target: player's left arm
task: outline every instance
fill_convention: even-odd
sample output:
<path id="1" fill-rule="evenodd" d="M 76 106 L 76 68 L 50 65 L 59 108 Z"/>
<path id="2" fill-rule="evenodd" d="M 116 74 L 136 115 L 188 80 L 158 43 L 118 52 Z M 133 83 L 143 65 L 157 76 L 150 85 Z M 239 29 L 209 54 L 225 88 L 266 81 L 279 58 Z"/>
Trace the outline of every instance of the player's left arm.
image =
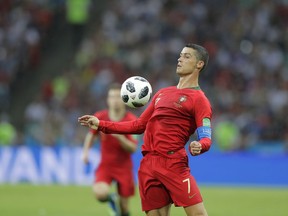
<path id="1" fill-rule="evenodd" d="M 130 153 L 134 153 L 137 149 L 137 145 L 138 141 L 135 137 L 137 136 L 130 134 L 123 135 L 121 134 L 110 134 L 113 136 L 119 141 L 119 143 L 124 150 Z M 133 114 L 129 112 L 128 111 L 127 116 L 128 120 L 134 120 L 138 118 Z"/>
<path id="2" fill-rule="evenodd" d="M 128 137 L 124 135 L 118 134 L 110 134 L 113 136 L 118 140 L 122 148 L 128 152 L 133 153 L 137 150 L 137 139 L 136 141 L 133 137 L 132 139 L 132 135 L 129 135 Z"/>
<path id="3" fill-rule="evenodd" d="M 197 128 L 196 129 L 197 136 L 197 140 L 190 143 L 190 152 L 193 156 L 198 155 L 205 152 L 209 150 L 212 143 L 212 132 L 211 125 L 212 113 L 212 109 L 210 103 L 206 97 L 202 97 L 197 100 L 194 111 L 195 115 L 195 119 Z"/>

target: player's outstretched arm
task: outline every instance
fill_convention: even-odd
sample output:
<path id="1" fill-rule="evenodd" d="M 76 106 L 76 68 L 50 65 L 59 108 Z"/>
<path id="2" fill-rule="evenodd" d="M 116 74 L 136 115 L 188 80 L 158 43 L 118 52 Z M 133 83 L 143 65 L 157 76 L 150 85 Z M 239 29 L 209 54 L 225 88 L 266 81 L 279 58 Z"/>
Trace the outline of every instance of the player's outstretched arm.
<path id="1" fill-rule="evenodd" d="M 78 122 L 83 126 L 87 126 L 91 128 L 92 129 L 97 130 L 99 125 L 99 119 L 93 115 L 86 115 L 82 116 L 78 118 Z"/>

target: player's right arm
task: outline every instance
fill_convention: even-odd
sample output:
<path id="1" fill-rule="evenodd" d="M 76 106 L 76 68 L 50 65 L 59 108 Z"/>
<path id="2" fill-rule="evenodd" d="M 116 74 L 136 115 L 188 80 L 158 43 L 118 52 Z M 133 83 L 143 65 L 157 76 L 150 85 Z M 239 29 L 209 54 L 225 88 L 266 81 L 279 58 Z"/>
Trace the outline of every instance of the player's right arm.
<path id="1" fill-rule="evenodd" d="M 131 121 L 119 122 L 105 121 L 101 120 L 101 122 L 97 117 L 90 115 L 85 115 L 79 118 L 78 117 L 78 122 L 83 126 L 87 126 L 91 128 L 92 129 L 101 131 L 107 134 L 140 134 L 144 132 L 146 128 L 147 121 L 148 121 L 153 111 L 149 110 L 151 109 L 146 109 L 138 119 Z"/>
<path id="2" fill-rule="evenodd" d="M 100 121 L 96 116 L 92 115 L 85 115 L 83 116 L 82 116 L 78 118 L 78 122 L 83 126 L 87 126 L 91 128 L 91 129 L 98 130 L 99 123 Z"/>
<path id="3" fill-rule="evenodd" d="M 146 125 L 148 121 L 152 115 L 154 110 L 154 100 L 152 100 L 148 107 L 146 109 L 141 115 L 140 117 L 135 120 L 122 122 L 116 122 L 99 120 L 98 118 L 92 115 L 85 115 L 81 117 L 78 118 L 78 122 L 83 126 L 87 126 L 91 128 L 92 129 L 101 131 L 107 134 L 140 134 L 144 132 L 146 128 Z"/>
<path id="4" fill-rule="evenodd" d="M 93 144 L 95 139 L 97 136 L 97 134 L 95 134 L 90 131 L 86 134 L 85 140 L 84 138 L 84 142 L 82 154 L 82 159 L 85 164 L 88 164 L 89 162 L 89 152 Z"/>

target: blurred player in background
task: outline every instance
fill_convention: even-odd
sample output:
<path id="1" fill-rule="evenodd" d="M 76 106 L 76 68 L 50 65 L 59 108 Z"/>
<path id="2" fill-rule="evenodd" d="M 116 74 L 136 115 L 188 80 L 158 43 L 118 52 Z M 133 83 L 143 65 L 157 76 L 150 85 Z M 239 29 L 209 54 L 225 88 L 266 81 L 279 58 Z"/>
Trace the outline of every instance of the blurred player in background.
<path id="1" fill-rule="evenodd" d="M 131 154 L 137 150 L 137 140 L 132 137 L 132 135 L 109 134 L 109 135 L 101 133 L 96 130 L 90 129 L 85 138 L 83 150 L 83 160 L 87 165 L 89 162 L 89 150 L 94 143 L 95 137 L 100 136 L 101 148 L 101 160 L 99 166 L 95 172 L 95 181 L 93 187 L 93 191 L 97 200 L 101 202 L 109 202 L 113 215 L 118 216 L 128 216 L 129 214 L 128 202 L 130 197 L 134 194 L 134 180 Z M 120 93 L 121 85 L 117 84 L 112 84 L 109 89 L 107 99 L 108 110 L 103 110 L 95 113 L 94 115 L 101 120 L 117 122 L 136 120 L 136 116 L 131 113 L 126 111 L 126 107 L 121 98 Z M 117 188 L 120 200 L 117 199 L 118 195 L 111 193 L 110 188 L 112 181 L 117 182 Z"/>
<path id="2" fill-rule="evenodd" d="M 149 216 L 166 216 L 170 214 L 171 203 L 184 207 L 187 216 L 206 216 L 208 215 L 204 206 L 201 194 L 194 178 L 191 174 L 188 164 L 188 157 L 185 148 L 185 146 L 193 132 L 197 132 L 197 141 L 192 141 L 189 145 L 189 150 L 192 156 L 201 154 L 209 150 L 211 143 L 211 127 L 212 109 L 209 101 L 199 86 L 198 80 L 200 74 L 204 69 L 208 62 L 209 56 L 205 48 L 195 44 L 187 44 L 182 50 L 179 57 L 176 72 L 180 78 L 177 86 L 168 87 L 160 90 L 155 94 L 150 104 L 137 120 L 128 122 L 118 123 L 100 120 L 94 116 L 86 115 L 79 118 L 79 121 L 82 125 L 97 129 L 105 133 L 142 133 L 145 131 L 142 152 L 143 156 L 138 173 L 139 187 L 142 205 L 142 209 Z"/>

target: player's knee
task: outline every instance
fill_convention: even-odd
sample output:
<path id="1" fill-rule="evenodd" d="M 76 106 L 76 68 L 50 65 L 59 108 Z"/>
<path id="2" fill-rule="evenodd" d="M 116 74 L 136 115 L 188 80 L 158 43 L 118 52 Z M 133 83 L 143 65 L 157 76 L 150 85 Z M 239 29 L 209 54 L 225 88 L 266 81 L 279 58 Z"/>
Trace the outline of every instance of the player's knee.
<path id="1" fill-rule="evenodd" d="M 105 183 L 98 183 L 94 185 L 93 184 L 93 188 L 94 198 L 95 196 L 96 200 L 98 200 L 102 202 L 106 202 L 108 200 L 109 196 L 109 186 Z"/>
<path id="2" fill-rule="evenodd" d="M 194 212 L 192 216 L 208 216 L 208 215 L 205 209 L 202 209 L 204 210 Z"/>
<path id="3" fill-rule="evenodd" d="M 203 204 L 204 203 L 201 203 L 187 207 L 185 207 L 186 214 L 190 216 L 208 216 L 207 212 Z"/>
<path id="4" fill-rule="evenodd" d="M 108 201 L 108 195 L 109 197 L 108 193 L 101 191 L 94 191 L 94 195 L 95 199 L 101 202 L 104 202 Z"/>

